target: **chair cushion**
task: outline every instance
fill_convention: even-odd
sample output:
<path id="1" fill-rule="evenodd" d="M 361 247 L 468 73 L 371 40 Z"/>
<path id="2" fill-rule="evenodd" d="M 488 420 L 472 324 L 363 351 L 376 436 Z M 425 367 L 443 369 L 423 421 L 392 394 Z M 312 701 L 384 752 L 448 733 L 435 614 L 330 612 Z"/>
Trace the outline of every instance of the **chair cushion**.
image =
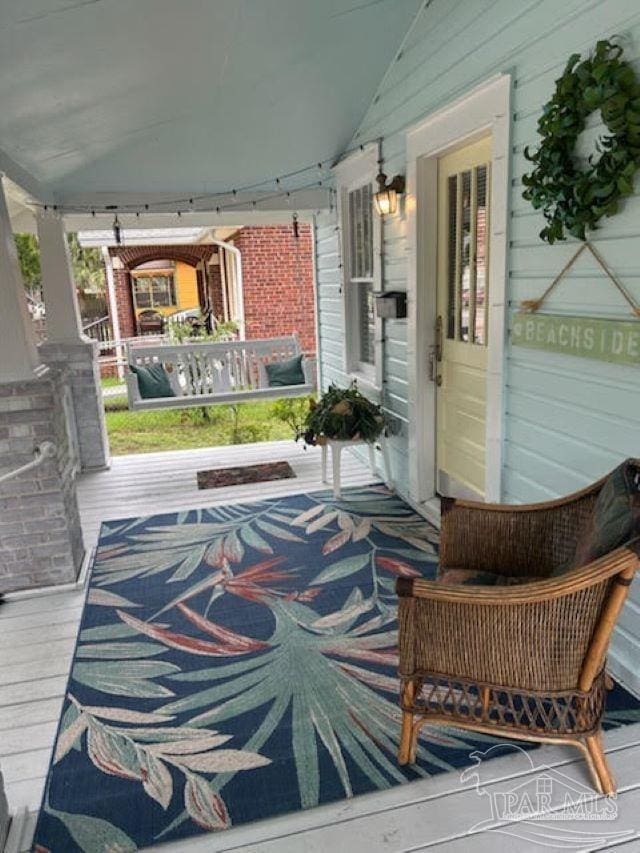
<path id="1" fill-rule="evenodd" d="M 265 364 L 265 368 L 267 375 L 267 380 L 270 387 L 282 387 L 294 385 L 304 384 L 306 380 L 302 365 L 303 355 L 299 355 L 285 361 L 275 362 Z"/>
<path id="2" fill-rule="evenodd" d="M 518 585 L 532 582 L 541 579 L 536 577 L 526 576 L 521 576 L 517 577 L 501 575 L 493 572 L 455 567 L 439 567 L 437 572 L 436 581 L 444 584 L 453 585 L 505 586 Z"/>
<path id="3" fill-rule="evenodd" d="M 139 366 L 129 365 L 130 369 L 137 377 L 139 391 L 141 399 L 150 399 L 166 397 L 176 397 L 175 393 L 171 386 L 169 377 L 163 364 L 158 363 L 145 366 Z"/>
<path id="4" fill-rule="evenodd" d="M 640 534 L 640 467 L 634 459 L 628 459 L 611 473 L 602 487 L 588 521 L 579 539 L 574 557 L 567 568 L 576 568 L 587 564 L 622 546 Z"/>

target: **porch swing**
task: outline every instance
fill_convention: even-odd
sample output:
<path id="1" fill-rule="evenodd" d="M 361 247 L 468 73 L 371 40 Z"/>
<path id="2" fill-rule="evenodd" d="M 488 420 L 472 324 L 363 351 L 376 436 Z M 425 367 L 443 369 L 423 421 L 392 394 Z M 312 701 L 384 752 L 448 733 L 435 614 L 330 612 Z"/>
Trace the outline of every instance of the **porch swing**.
<path id="1" fill-rule="evenodd" d="M 187 408 L 271 399 L 308 396 L 316 390 L 316 359 L 309 359 L 302 352 L 298 334 L 266 339 L 184 343 L 153 345 L 129 343 L 126 350 L 128 369 L 126 377 L 129 410 L 142 410 Z M 301 301 L 298 219 L 294 213 L 292 226 L 297 248 L 295 254 L 295 273 L 298 295 Z"/>

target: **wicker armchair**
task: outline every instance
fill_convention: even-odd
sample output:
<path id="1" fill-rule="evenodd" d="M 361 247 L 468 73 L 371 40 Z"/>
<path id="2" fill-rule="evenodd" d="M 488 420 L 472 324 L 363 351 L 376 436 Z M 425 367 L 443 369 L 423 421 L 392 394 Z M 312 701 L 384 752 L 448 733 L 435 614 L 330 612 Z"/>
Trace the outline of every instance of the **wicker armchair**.
<path id="1" fill-rule="evenodd" d="M 611 633 L 640 560 L 640 538 L 582 567 L 552 578 L 553 571 L 571 560 L 606 477 L 590 487 L 560 500 L 524 506 L 492 505 L 445 498 L 442 503 L 441 567 L 473 569 L 511 577 L 528 577 L 528 582 L 503 586 L 449 585 L 441 582 L 403 578 L 398 579 L 402 727 L 398 763 L 414 763 L 418 732 L 425 723 L 460 727 L 524 740 L 571 743 L 584 753 L 597 791 L 610 795 L 616 789 L 603 752 L 601 728 L 606 693 L 605 658 Z"/>

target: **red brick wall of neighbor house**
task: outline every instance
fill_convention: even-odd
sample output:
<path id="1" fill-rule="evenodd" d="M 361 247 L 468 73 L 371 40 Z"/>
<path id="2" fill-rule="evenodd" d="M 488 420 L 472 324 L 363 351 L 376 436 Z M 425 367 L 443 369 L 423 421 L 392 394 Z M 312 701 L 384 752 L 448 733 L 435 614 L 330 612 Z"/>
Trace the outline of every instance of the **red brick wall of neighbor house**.
<path id="1" fill-rule="evenodd" d="M 211 306 L 215 317 L 223 317 L 224 311 L 222 292 L 222 283 L 220 266 L 217 264 L 209 266 L 209 290 L 211 301 Z"/>
<path id="2" fill-rule="evenodd" d="M 305 224 L 299 224 L 299 238 L 294 238 L 292 225 L 272 226 L 249 226 L 242 229 L 233 237 L 233 243 L 241 252 L 246 338 L 268 338 L 298 333 L 303 351 L 314 354 L 316 350 L 315 317 L 315 299 L 313 281 L 313 251 L 311 227 Z"/>
<path id="3" fill-rule="evenodd" d="M 135 336 L 136 332 L 129 273 L 126 269 L 114 269 L 114 286 L 117 309 L 120 327 L 120 337 L 125 338 Z"/>

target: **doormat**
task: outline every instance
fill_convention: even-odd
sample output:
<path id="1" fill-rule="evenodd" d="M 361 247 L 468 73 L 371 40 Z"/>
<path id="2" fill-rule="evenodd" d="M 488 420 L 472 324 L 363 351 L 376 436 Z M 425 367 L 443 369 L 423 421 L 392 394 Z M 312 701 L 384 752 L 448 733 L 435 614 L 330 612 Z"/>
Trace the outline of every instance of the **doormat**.
<path id="1" fill-rule="evenodd" d="M 497 740 L 477 732 L 426 727 L 421 730 L 415 765 L 399 766 L 396 758 L 400 729 L 395 580 L 399 577 L 435 577 L 438 555 L 438 532 L 384 485 L 346 489 L 342 501 L 323 491 L 105 523 L 102 528 L 35 837 L 36 853 L 125 853 L 171 840 L 188 850 L 187 838 L 413 782 L 454 768 L 477 767 L 477 749 L 485 753 Z M 606 728 L 640 720 L 640 704 L 618 687 L 607 696 Z"/>
<path id="2" fill-rule="evenodd" d="M 207 489 L 293 478 L 297 476 L 287 461 L 279 461 L 245 466 L 239 466 L 207 470 L 197 472 L 198 489 Z"/>

